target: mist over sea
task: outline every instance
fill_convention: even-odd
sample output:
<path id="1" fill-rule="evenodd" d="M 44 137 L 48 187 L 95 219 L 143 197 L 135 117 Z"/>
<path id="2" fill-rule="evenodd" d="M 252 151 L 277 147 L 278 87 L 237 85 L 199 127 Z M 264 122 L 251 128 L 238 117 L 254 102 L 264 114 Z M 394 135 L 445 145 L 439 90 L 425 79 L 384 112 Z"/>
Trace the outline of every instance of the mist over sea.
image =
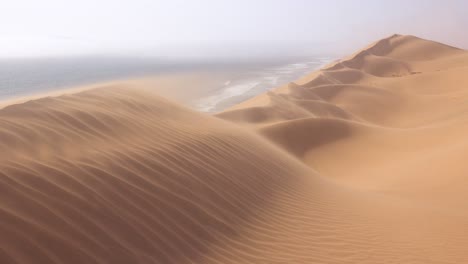
<path id="1" fill-rule="evenodd" d="M 302 58 L 287 58 L 264 60 L 240 61 L 230 60 L 196 61 L 177 61 L 153 58 L 82 57 L 70 58 L 28 59 L 14 59 L 0 60 L 0 101 L 49 92 L 66 88 L 106 81 L 161 75 L 168 73 L 199 71 L 227 72 L 226 76 L 233 76 L 228 78 L 211 94 L 193 102 L 192 107 L 201 111 L 210 112 L 216 112 L 273 88 L 297 79 L 302 76 L 333 60 L 328 55 Z"/>

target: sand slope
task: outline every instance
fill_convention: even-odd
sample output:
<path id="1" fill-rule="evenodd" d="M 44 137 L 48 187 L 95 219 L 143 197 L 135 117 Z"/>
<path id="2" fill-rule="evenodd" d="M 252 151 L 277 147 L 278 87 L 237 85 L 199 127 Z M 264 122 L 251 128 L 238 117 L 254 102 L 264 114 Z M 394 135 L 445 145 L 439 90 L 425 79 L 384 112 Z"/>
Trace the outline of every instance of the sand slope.
<path id="1" fill-rule="evenodd" d="M 213 117 L 191 111 L 143 90 L 116 84 L 70 95 L 45 98 L 8 106 L 0 110 L 0 263 L 465 263 L 468 259 L 468 218 L 466 165 L 468 121 L 468 52 L 441 44 L 409 36 L 394 35 L 373 44 L 359 52 L 295 82 L 247 101 Z"/>

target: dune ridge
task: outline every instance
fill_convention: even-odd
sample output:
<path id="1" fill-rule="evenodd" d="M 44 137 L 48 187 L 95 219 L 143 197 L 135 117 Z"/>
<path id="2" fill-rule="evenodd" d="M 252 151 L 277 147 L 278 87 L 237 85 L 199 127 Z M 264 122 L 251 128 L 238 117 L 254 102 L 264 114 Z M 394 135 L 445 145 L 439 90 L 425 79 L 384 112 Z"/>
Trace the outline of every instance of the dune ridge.
<path id="1" fill-rule="evenodd" d="M 0 263 L 365 263 L 464 263 L 468 258 L 468 219 L 466 174 L 468 167 L 465 163 L 468 127 L 467 90 L 468 51 L 411 36 L 394 35 L 377 42 L 349 57 L 329 65 L 297 81 L 258 96 L 213 116 L 192 111 L 142 89 L 126 85 L 113 84 L 73 94 L 43 98 L 0 108 Z"/>

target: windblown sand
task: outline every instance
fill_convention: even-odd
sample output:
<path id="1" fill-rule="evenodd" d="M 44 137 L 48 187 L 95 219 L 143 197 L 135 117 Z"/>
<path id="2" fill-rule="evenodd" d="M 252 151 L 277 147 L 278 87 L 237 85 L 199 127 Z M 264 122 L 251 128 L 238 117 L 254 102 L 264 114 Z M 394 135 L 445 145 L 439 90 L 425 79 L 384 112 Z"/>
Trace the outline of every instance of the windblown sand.
<path id="1" fill-rule="evenodd" d="M 466 263 L 468 259 L 468 52 L 411 36 L 395 35 L 379 41 L 351 56 L 290 84 L 254 98 L 214 116 L 198 113 L 161 98 L 143 89 L 115 84 L 69 95 L 43 98 L 5 107 L 0 110 L 0 263 L 78 263 L 355 263 Z"/>

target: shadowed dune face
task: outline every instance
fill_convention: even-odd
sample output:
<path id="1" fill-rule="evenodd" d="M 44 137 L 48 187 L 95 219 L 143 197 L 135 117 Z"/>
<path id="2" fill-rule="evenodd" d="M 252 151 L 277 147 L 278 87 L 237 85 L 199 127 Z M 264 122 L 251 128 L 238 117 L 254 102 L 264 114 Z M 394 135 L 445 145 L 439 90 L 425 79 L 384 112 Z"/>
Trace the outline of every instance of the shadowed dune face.
<path id="1" fill-rule="evenodd" d="M 466 174 L 468 167 L 464 161 L 468 142 L 467 80 L 468 56 L 466 51 L 410 36 L 395 35 L 375 43 L 354 55 L 292 83 L 251 99 L 214 116 L 200 114 L 158 97 L 148 91 L 126 85 L 112 85 L 75 94 L 44 98 L 0 108 L 0 263 L 34 264 L 41 263 L 277 263 L 464 263 L 468 258 L 468 215 Z"/>
<path id="2" fill-rule="evenodd" d="M 110 87 L 57 98 L 47 98 L 5 108 L 0 111 L 1 128 L 0 183 L 1 248 L 0 263 L 145 263 L 184 263 L 202 256 L 211 244 L 222 244 L 225 239 L 233 239 L 253 216 L 266 209 L 280 190 L 297 181 L 305 168 L 284 157 L 282 153 L 251 134 L 209 117 L 189 111 L 150 94 L 116 87 Z"/>
<path id="3" fill-rule="evenodd" d="M 346 123 L 336 120 L 317 118 L 306 118 L 304 119 L 298 119 L 262 127 L 259 132 L 267 138 L 278 144 L 283 148 L 300 158 L 310 149 L 315 148 L 323 144 L 326 144 L 331 141 L 335 141 L 348 136 L 351 132 Z"/>

